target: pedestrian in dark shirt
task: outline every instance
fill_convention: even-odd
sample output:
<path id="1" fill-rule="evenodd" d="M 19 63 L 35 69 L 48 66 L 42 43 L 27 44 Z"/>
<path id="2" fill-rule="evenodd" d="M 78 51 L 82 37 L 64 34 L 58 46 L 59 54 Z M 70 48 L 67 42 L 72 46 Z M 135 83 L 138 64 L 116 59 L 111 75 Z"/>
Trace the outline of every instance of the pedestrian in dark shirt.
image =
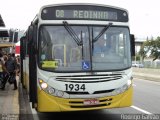
<path id="1" fill-rule="evenodd" d="M 6 68 L 9 73 L 9 75 L 6 75 L 5 80 L 6 82 L 9 76 L 12 76 L 12 79 L 14 79 L 13 83 L 14 85 L 14 90 L 18 89 L 17 88 L 16 74 L 16 65 L 17 67 L 16 62 L 15 55 L 13 54 L 8 54 L 8 59 L 5 63 Z"/>

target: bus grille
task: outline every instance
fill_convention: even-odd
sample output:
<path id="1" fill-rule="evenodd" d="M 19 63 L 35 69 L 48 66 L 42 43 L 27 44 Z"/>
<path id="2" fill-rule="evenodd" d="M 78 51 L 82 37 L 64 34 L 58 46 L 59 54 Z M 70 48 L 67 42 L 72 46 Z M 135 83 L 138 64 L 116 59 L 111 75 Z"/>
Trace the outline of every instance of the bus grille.
<path id="1" fill-rule="evenodd" d="M 95 74 L 91 75 L 85 74 L 81 75 L 77 75 L 61 76 L 57 76 L 56 79 L 58 81 L 64 82 L 79 83 L 91 83 L 106 82 L 115 80 L 119 80 L 123 78 L 124 73 L 120 73 L 114 72 L 116 73 L 109 74 L 105 73 L 101 74 Z M 111 89 L 107 90 L 101 90 L 95 91 L 92 93 L 92 95 L 107 96 L 111 96 L 112 91 L 116 90 L 114 89 Z M 91 95 L 91 93 L 87 92 L 88 91 L 82 92 L 75 91 L 77 92 L 71 91 L 64 91 L 70 95 L 73 95 L 72 97 L 74 98 L 74 95 L 80 95 L 78 96 L 80 97 L 84 97 L 84 94 L 86 99 L 88 97 L 86 96 L 90 97 L 87 95 Z"/>
<path id="2" fill-rule="evenodd" d="M 100 107 L 107 106 L 111 105 L 112 99 L 113 98 L 109 98 L 107 99 L 99 100 L 99 104 L 93 105 L 85 105 L 84 106 L 83 101 L 70 101 L 69 103 L 71 108 L 94 108 L 92 107 L 96 108 L 94 107 Z"/>
<path id="3" fill-rule="evenodd" d="M 110 90 L 104 90 L 96 91 L 92 94 L 100 94 L 105 93 L 109 93 L 115 90 L 116 89 L 112 89 Z M 77 94 L 82 95 L 82 94 L 85 95 L 86 93 L 86 95 L 90 93 L 86 92 L 78 92 L 68 91 L 64 91 L 67 93 L 71 95 L 71 94 L 74 95 L 74 94 L 77 95 Z"/>
<path id="4" fill-rule="evenodd" d="M 66 76 L 57 76 L 56 79 L 58 81 L 66 82 L 81 83 L 91 83 L 104 82 L 109 81 L 118 80 L 122 78 L 122 74 L 102 74 L 98 75 L 80 75 Z"/>
<path id="5" fill-rule="evenodd" d="M 98 107 L 108 106 L 112 103 L 106 103 L 108 104 L 104 104 L 94 105 L 90 105 L 78 106 L 69 106 L 72 108 L 91 108 L 95 107 L 93 108 Z"/>

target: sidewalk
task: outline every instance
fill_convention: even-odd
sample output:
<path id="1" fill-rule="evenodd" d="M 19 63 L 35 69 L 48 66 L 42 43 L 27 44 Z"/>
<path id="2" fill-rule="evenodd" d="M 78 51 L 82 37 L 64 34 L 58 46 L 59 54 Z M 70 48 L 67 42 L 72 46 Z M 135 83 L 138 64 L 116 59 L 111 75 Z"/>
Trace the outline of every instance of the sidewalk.
<path id="1" fill-rule="evenodd" d="M 7 81 L 6 85 L 5 90 L 0 90 L 0 120 L 11 120 L 9 119 L 15 120 L 19 120 L 19 93 L 18 91 L 19 87 L 18 88 L 17 90 L 13 90 L 14 86 L 13 84 L 9 84 Z M 18 76 L 17 78 L 17 84 L 18 82 L 17 86 L 19 86 L 19 79 L 18 81 Z"/>
<path id="2" fill-rule="evenodd" d="M 158 82 L 160 82 L 160 69 L 156 69 L 144 68 L 132 68 L 133 72 L 133 77 L 136 78 L 140 78 L 153 81 Z"/>

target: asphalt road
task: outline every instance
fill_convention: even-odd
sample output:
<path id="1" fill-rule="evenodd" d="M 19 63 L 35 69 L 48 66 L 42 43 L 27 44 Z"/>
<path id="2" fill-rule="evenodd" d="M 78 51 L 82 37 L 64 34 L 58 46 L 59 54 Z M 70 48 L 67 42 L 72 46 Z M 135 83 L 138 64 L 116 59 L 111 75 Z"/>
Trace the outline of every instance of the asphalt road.
<path id="1" fill-rule="evenodd" d="M 160 82 L 154 82 L 146 80 L 138 79 L 135 78 L 134 81 L 134 85 L 133 83 L 134 89 L 133 106 L 126 108 L 120 108 L 108 109 L 93 111 L 74 112 L 56 113 L 38 113 L 34 110 L 32 108 L 31 112 L 32 110 L 34 120 L 47 120 L 58 119 L 56 120 L 62 119 L 66 118 L 64 119 L 75 120 L 98 120 L 128 120 L 126 115 L 130 115 L 131 120 L 135 119 L 140 119 L 144 118 L 146 120 L 150 120 L 147 115 L 154 114 L 159 114 L 159 116 L 152 116 L 155 117 L 155 120 L 159 120 L 160 118 Z"/>
<path id="2" fill-rule="evenodd" d="M 135 79 L 134 82 L 135 86 L 134 87 L 134 106 L 136 106 L 149 112 L 154 114 L 158 114 L 159 113 L 160 115 L 160 82 L 156 82 L 145 80 L 139 79 Z"/>

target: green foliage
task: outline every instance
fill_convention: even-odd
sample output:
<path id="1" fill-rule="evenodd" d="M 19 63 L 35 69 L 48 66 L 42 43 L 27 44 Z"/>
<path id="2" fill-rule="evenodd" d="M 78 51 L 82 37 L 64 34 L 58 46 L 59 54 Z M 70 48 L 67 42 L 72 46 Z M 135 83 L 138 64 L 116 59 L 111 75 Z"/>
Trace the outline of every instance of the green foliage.
<path id="1" fill-rule="evenodd" d="M 143 60 L 146 56 L 148 52 L 149 53 L 151 54 L 148 56 L 153 58 L 153 61 L 159 58 L 160 58 L 160 37 L 158 37 L 154 40 L 153 38 L 150 40 L 147 39 L 143 44 L 139 52 L 139 53 L 142 57 Z"/>
<path id="2" fill-rule="evenodd" d="M 136 59 L 136 61 L 140 61 L 140 55 L 135 54 L 137 55 L 136 56 L 132 56 L 132 61 L 134 61 Z M 137 58 L 135 58 L 135 57 L 136 57 Z"/>

